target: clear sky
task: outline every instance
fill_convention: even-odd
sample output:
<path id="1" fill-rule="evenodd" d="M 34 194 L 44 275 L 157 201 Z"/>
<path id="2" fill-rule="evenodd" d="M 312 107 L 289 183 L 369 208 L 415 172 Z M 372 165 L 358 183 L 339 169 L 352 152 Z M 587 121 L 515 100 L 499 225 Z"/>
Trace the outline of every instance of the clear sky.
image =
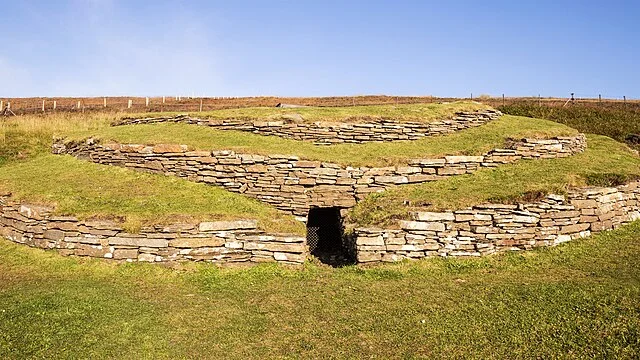
<path id="1" fill-rule="evenodd" d="M 640 98 L 640 1 L 533 1 L 407 1 L 346 0 L 286 1 L 203 1 L 72 0 L 68 1 L 0 0 L 0 97 L 137 95 L 255 96 L 262 95 L 297 96 L 353 95 L 369 94 L 463 96 L 486 94 L 520 96 L 567 96 L 571 91 L 580 96 Z"/>

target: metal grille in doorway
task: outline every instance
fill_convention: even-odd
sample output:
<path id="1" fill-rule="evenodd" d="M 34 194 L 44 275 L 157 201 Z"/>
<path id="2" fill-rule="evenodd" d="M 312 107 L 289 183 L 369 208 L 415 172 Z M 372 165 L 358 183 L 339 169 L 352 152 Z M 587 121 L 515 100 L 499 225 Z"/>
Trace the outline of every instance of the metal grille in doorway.
<path id="1" fill-rule="evenodd" d="M 309 247 L 309 251 L 312 252 L 316 250 L 319 242 L 319 233 L 320 227 L 309 226 L 308 228 L 307 226 L 307 243 Z"/>

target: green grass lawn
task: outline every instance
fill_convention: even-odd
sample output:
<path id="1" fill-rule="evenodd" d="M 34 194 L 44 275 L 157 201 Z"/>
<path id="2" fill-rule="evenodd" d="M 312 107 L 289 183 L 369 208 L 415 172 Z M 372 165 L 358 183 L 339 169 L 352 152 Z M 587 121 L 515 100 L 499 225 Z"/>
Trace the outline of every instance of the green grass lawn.
<path id="1" fill-rule="evenodd" d="M 205 264 L 188 264 L 176 270 L 148 264 L 118 264 L 94 259 L 64 258 L 52 252 L 29 248 L 0 239 L 0 359 L 43 358 L 331 358 L 472 358 L 481 359 L 546 358 L 608 358 L 637 359 L 640 355 L 640 239 L 640 222 L 627 227 L 548 249 L 476 259 L 436 259 L 372 267 L 348 267 L 336 269 L 310 264 L 295 271 L 276 265 L 262 265 L 248 269 L 221 269 Z"/>
<path id="2" fill-rule="evenodd" d="M 452 177 L 434 182 L 403 186 L 372 195 L 357 205 L 350 213 L 350 221 L 362 225 L 376 225 L 391 226 L 396 225 L 396 219 L 408 217 L 410 211 L 418 208 L 435 210 L 456 209 L 487 202 L 512 202 L 518 200 L 526 201 L 541 195 L 551 193 L 565 193 L 570 186 L 583 186 L 588 185 L 609 186 L 635 179 L 640 178 L 640 158 L 626 146 L 611 139 L 600 135 L 587 135 L 588 147 L 584 153 L 561 159 L 527 160 L 500 166 L 494 169 L 484 169 L 471 174 Z M 404 204 L 410 202 L 409 206 Z"/>
<path id="3" fill-rule="evenodd" d="M 81 139 L 93 136 L 101 139 L 129 143 L 147 144 L 174 143 L 189 145 L 194 149 L 207 150 L 233 150 L 240 152 L 266 155 L 271 154 L 296 155 L 304 159 L 317 160 L 355 166 L 381 166 L 406 163 L 410 159 L 462 154 L 469 155 L 478 155 L 498 147 L 503 147 L 506 139 L 510 138 L 563 136 L 577 134 L 576 130 L 551 121 L 511 116 L 505 116 L 479 127 L 468 129 L 444 136 L 428 137 L 419 140 L 378 143 L 352 144 L 342 144 L 330 146 L 317 146 L 308 142 L 285 139 L 274 136 L 265 136 L 244 132 L 218 130 L 206 127 L 183 124 L 160 124 L 107 127 L 96 130 L 84 130 L 67 133 L 70 139 Z"/>
<path id="4" fill-rule="evenodd" d="M 54 205 L 58 214 L 76 215 L 82 218 L 113 218 L 123 220 L 127 229 L 134 230 L 142 225 L 174 223 L 178 221 L 190 221 L 241 219 L 257 219 L 259 227 L 270 232 L 304 233 L 304 226 L 292 217 L 277 211 L 272 207 L 253 199 L 218 188 L 177 178 L 139 172 L 127 169 L 81 161 L 69 156 L 42 154 L 28 160 L 12 162 L 0 167 L 0 192 L 11 192 L 14 199 L 35 203 Z"/>
<path id="5" fill-rule="evenodd" d="M 230 109 L 190 113 L 195 118 L 220 120 L 225 119 L 231 119 L 255 121 L 260 120 L 278 120 L 287 115 L 300 115 L 305 122 L 315 122 L 319 121 L 334 122 L 354 122 L 379 119 L 392 120 L 403 122 L 430 122 L 452 118 L 458 112 L 470 112 L 492 108 L 480 103 L 468 101 L 456 101 L 444 103 L 381 105 L 351 106 L 343 107 L 309 107 L 289 108 L 261 107 Z M 154 117 L 168 115 L 175 115 L 180 113 L 154 113 L 145 115 L 139 114 L 131 117 Z"/>

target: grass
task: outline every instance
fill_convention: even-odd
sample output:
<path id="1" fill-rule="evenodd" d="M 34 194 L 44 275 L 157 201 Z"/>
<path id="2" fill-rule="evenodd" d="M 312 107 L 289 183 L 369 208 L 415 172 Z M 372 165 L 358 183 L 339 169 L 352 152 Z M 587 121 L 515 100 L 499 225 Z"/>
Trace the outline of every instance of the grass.
<path id="1" fill-rule="evenodd" d="M 337 107 L 308 107 L 292 108 L 258 107 L 231 109 L 227 109 L 193 113 L 191 115 L 198 118 L 219 120 L 226 119 L 231 119 L 255 121 L 260 120 L 276 120 L 283 119 L 290 115 L 301 116 L 303 121 L 308 122 L 324 121 L 329 122 L 355 122 L 380 119 L 393 120 L 403 122 L 431 122 L 451 118 L 458 112 L 469 112 L 490 109 L 490 107 L 477 102 L 465 101 L 457 101 L 434 104 L 410 104 L 388 105 L 372 105 Z M 167 116 L 178 113 L 162 113 Z M 159 115 L 154 113 L 154 117 Z"/>
<path id="2" fill-rule="evenodd" d="M 335 269 L 309 264 L 299 271 L 276 265 L 263 265 L 248 269 L 222 269 L 202 264 L 188 264 L 178 270 L 143 264 L 118 264 L 92 259 L 69 258 L 0 240 L 0 358 L 226 358 L 464 358 L 487 359 L 522 358 L 606 358 L 635 359 L 640 355 L 640 222 L 627 227 L 557 247 L 524 253 L 514 253 L 479 259 L 435 259 L 366 268 L 350 267 Z"/>
<path id="3" fill-rule="evenodd" d="M 636 149 L 640 149 L 640 104 L 636 103 L 605 102 L 601 103 L 587 103 L 575 102 L 564 107 L 556 105 L 540 105 L 534 102 L 520 101 L 500 107 L 500 110 L 507 114 L 547 119 L 562 123 L 583 132 L 608 136 L 621 142 L 625 142 Z"/>
<path id="4" fill-rule="evenodd" d="M 95 164 L 77 160 L 69 156 L 42 154 L 29 160 L 10 163 L 0 168 L 0 192 L 11 192 L 15 199 L 26 202 L 53 205 L 57 214 L 74 215 L 84 219 L 93 218 L 114 218 L 123 221 L 127 229 L 134 230 L 142 225 L 174 223 L 180 221 L 226 220 L 231 219 L 257 219 L 260 228 L 272 232 L 304 233 L 304 227 L 291 216 L 285 215 L 267 205 L 252 199 L 219 188 L 191 182 L 177 178 L 143 173 L 121 168 Z"/>
<path id="5" fill-rule="evenodd" d="M 460 154 L 479 155 L 494 148 L 503 147 L 507 138 L 540 137 L 548 137 L 578 134 L 575 130 L 550 121 L 510 116 L 504 116 L 480 127 L 463 130 L 446 136 L 428 137 L 414 141 L 355 144 L 342 144 L 330 146 L 317 146 L 308 142 L 285 139 L 274 136 L 265 136 L 244 132 L 217 130 L 212 128 L 183 124 L 161 124 L 108 127 L 97 130 L 86 130 L 68 133 L 71 139 L 81 139 L 92 136 L 106 140 L 112 140 L 124 143 L 158 144 L 163 143 L 176 143 L 188 145 L 192 148 L 203 150 L 234 150 L 238 152 L 261 154 L 265 155 L 274 154 L 296 155 L 303 159 L 316 160 L 354 166 L 381 166 L 406 163 L 410 159 Z"/>
<path id="6" fill-rule="evenodd" d="M 457 176 L 434 182 L 398 187 L 369 197 L 357 205 L 350 213 L 350 220 L 359 225 L 376 225 L 391 226 L 396 225 L 396 219 L 406 218 L 409 211 L 420 208 L 433 210 L 456 209 L 487 202 L 501 202 L 530 201 L 542 195 L 550 193 L 565 193 L 569 187 L 590 185 L 609 186 L 640 178 L 640 158 L 624 145 L 604 136 L 587 135 L 588 148 L 585 152 L 569 157 L 560 159 L 526 160 L 492 169 L 484 169 L 468 175 Z"/>
<path id="7" fill-rule="evenodd" d="M 0 117 L 0 165 L 16 159 L 26 159 L 41 154 L 50 152 L 50 148 L 53 136 L 75 131 L 93 131 L 108 126 L 112 122 L 119 119 L 124 115 L 112 114 L 81 114 L 58 113 L 53 115 L 25 115 L 17 117 Z"/>

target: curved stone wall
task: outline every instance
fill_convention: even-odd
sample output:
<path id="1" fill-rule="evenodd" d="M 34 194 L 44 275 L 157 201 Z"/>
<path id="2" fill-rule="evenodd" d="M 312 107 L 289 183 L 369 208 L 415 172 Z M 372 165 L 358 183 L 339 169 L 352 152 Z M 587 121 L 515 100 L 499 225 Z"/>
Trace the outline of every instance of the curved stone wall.
<path id="1" fill-rule="evenodd" d="M 412 220 L 398 222 L 399 229 L 359 228 L 354 229 L 354 234 L 358 262 L 395 261 L 407 258 L 420 258 L 432 256 L 480 256 L 508 250 L 525 250 L 542 246 L 551 246 L 574 239 L 588 236 L 594 232 L 613 229 L 640 218 L 640 182 L 634 182 L 627 185 L 610 188 L 587 188 L 570 191 L 566 196 L 550 195 L 541 201 L 533 203 L 514 205 L 491 204 L 476 206 L 461 210 L 441 212 L 417 212 L 412 214 Z"/>
<path id="2" fill-rule="evenodd" d="M 233 130 L 250 132 L 262 135 L 277 136 L 295 140 L 312 141 L 318 145 L 328 145 L 340 143 L 357 143 L 408 140 L 415 140 L 428 136 L 440 135 L 482 125 L 497 118 L 503 114 L 496 110 L 484 110 L 476 112 L 459 112 L 451 119 L 437 121 L 428 123 L 414 122 L 401 122 L 390 120 L 373 120 L 369 122 L 320 122 L 308 123 L 297 121 L 293 117 L 288 120 L 268 121 L 254 121 L 238 119 L 217 120 L 192 118 L 186 115 L 179 116 L 136 119 L 126 119 L 114 124 L 114 126 L 125 125 L 162 123 L 183 123 L 207 126 L 223 130 Z"/>
<path id="3" fill-rule="evenodd" d="M 581 134 L 575 137 L 565 137 L 549 139 L 523 139 L 511 142 L 510 147 L 503 149 L 495 149 L 481 156 L 446 156 L 438 158 L 415 159 L 405 166 L 376 168 L 362 167 L 344 167 L 337 164 L 300 160 L 297 156 L 275 155 L 266 156 L 236 153 L 231 151 L 188 151 L 187 145 L 160 145 L 152 146 L 110 143 L 104 145 L 93 139 L 80 142 L 56 142 L 53 147 L 53 153 L 72 155 L 98 163 L 112 165 L 182 177 L 191 180 L 223 187 L 228 190 L 248 195 L 298 216 L 306 216 L 311 207 L 333 207 L 348 208 L 354 206 L 357 201 L 374 192 L 379 192 L 391 186 L 432 181 L 455 175 L 472 173 L 483 167 L 492 167 L 525 159 L 551 158 L 566 157 L 582 151 L 586 148 L 586 137 Z"/>
<path id="4" fill-rule="evenodd" d="M 590 235 L 594 232 L 613 229 L 640 218 L 640 182 L 634 182 L 627 185 L 610 188 L 589 188 L 574 190 L 565 196 L 551 195 L 538 202 L 518 205 L 486 204 L 460 210 L 440 212 L 414 212 L 410 221 L 399 221 L 399 229 L 357 228 L 353 230 L 354 252 L 359 263 L 423 258 L 433 256 L 481 256 L 508 250 L 526 250 L 542 246 L 550 246 Z M 44 249 L 56 249 L 63 255 L 85 256 L 128 261 L 162 262 L 175 261 L 207 261 L 219 263 L 240 262 L 278 262 L 298 265 L 307 259 L 308 249 L 305 237 L 282 234 L 266 234 L 256 228 L 256 221 L 250 220 L 203 222 L 196 224 L 177 224 L 144 228 L 137 234 L 126 233 L 117 223 L 106 221 L 81 221 L 71 216 L 52 216 L 49 208 L 11 202 L 7 196 L 0 196 L 0 235 L 14 242 Z"/>
<path id="5" fill-rule="evenodd" d="M 144 227 L 137 234 L 126 233 L 119 224 L 109 221 L 82 221 L 70 216 L 52 216 L 49 208 L 11 202 L 8 197 L 0 197 L 0 235 L 14 242 L 46 249 L 56 249 L 63 255 L 85 256 L 130 261 L 158 262 L 177 261 L 206 261 L 219 263 L 238 262 L 265 262 L 274 261 L 291 264 L 299 264 L 304 262 L 308 253 L 305 237 L 285 234 L 267 234 L 257 228 L 255 220 L 203 222 L 196 224 L 187 224 L 183 223 L 164 226 Z"/>

